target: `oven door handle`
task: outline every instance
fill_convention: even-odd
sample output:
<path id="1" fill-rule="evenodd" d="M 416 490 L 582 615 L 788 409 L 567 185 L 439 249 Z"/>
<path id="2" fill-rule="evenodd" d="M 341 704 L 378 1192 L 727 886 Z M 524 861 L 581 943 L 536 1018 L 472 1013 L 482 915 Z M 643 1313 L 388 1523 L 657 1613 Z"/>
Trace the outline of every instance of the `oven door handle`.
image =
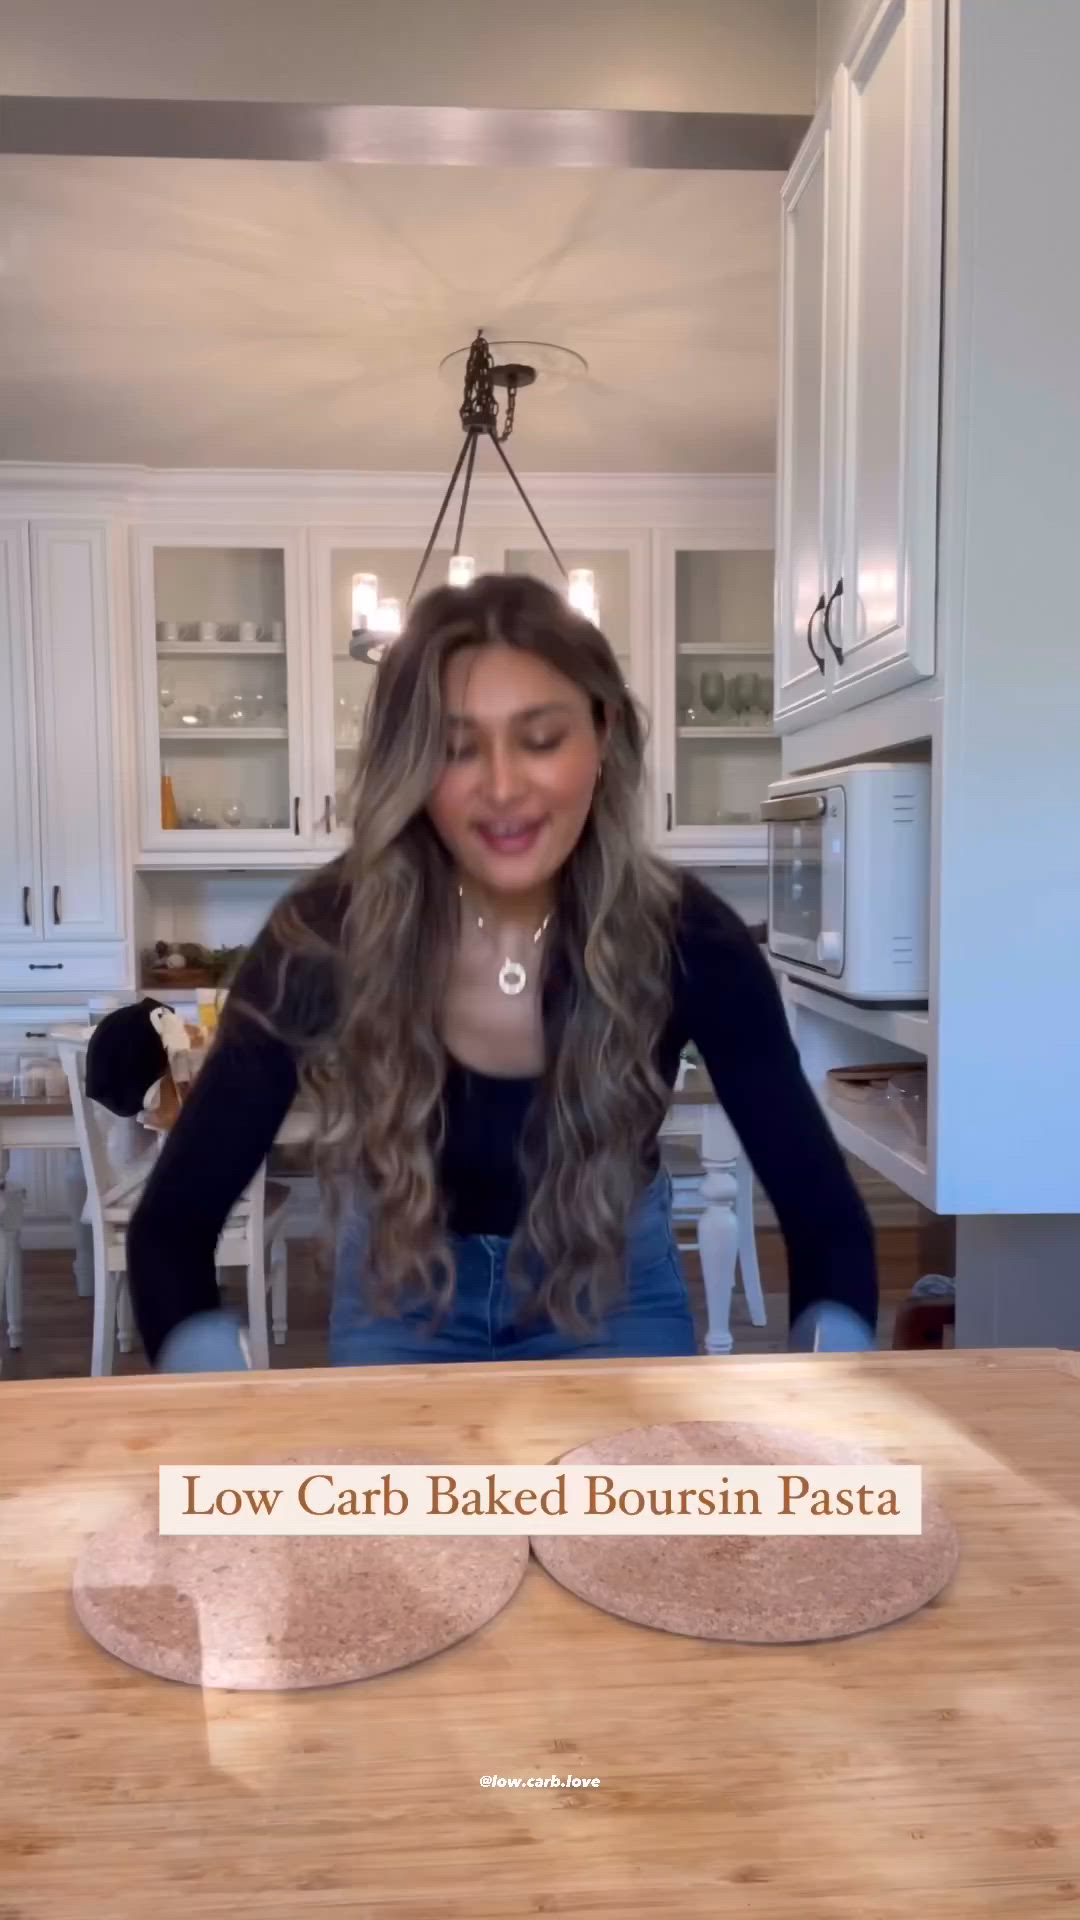
<path id="1" fill-rule="evenodd" d="M 826 811 L 826 799 L 824 793 L 789 796 L 766 801 L 761 804 L 761 816 L 763 820 L 803 821 L 820 818 Z"/>

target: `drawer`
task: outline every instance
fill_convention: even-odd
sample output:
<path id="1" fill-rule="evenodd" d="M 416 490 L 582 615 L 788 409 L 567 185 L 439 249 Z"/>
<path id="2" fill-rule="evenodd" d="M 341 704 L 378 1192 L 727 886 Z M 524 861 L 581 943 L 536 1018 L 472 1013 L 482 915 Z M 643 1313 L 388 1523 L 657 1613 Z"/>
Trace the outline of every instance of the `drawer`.
<path id="1" fill-rule="evenodd" d="M 19 951 L 0 949 L 0 992 L 66 992 L 70 990 L 127 990 L 130 972 L 127 943 L 113 942 L 96 946 L 77 947 L 39 944 Z"/>

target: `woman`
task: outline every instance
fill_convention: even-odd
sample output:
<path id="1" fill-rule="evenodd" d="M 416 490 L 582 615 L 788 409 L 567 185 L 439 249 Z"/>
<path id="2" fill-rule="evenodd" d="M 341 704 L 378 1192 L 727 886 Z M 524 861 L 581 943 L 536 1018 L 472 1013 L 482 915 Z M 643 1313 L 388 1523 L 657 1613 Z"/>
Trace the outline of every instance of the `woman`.
<path id="1" fill-rule="evenodd" d="M 428 595 L 379 669 L 355 776 L 351 848 L 282 901 L 249 952 L 232 987 L 218 1038 L 162 1154 L 129 1231 L 129 1269 L 136 1317 L 150 1361 L 162 1366 L 240 1365 L 234 1325 L 220 1315 L 213 1253 L 224 1219 L 263 1161 L 299 1088 L 315 1106 L 317 1166 L 339 1230 L 329 1355 L 333 1364 L 694 1353 L 695 1338 L 656 1141 L 684 1045 L 692 1040 L 775 1209 L 786 1243 L 795 1345 L 824 1301 L 847 1310 L 851 1346 L 870 1344 L 878 1305 L 872 1231 L 836 1144 L 802 1072 L 771 973 L 741 920 L 702 885 L 653 857 L 641 838 L 644 728 L 606 638 L 541 583 L 501 575 Z"/>

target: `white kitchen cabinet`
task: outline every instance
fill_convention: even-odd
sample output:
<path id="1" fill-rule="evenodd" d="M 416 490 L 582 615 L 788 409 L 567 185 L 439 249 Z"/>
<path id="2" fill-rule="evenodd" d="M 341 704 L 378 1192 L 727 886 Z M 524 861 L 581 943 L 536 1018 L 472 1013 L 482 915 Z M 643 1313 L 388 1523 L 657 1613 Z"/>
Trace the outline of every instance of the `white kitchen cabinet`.
<path id="1" fill-rule="evenodd" d="M 308 747 L 305 543 L 301 530 L 254 527 L 170 526 L 138 529 L 132 534 L 138 691 L 139 837 L 142 857 L 155 864 L 216 865 L 236 858 L 289 857 L 312 847 L 316 836 Z"/>
<path id="2" fill-rule="evenodd" d="M 820 622 L 829 590 L 829 530 L 828 477 L 835 469 L 836 392 L 840 371 L 835 342 L 841 280 L 842 206 L 837 204 L 841 169 L 831 95 L 816 117 L 782 192 L 781 341 L 775 601 L 775 709 L 777 717 L 815 716 L 828 694 L 826 648 Z M 827 444 L 826 430 L 833 430 L 834 444 Z"/>
<path id="3" fill-rule="evenodd" d="M 710 529 L 690 533 L 658 534 L 654 546 L 656 609 L 654 632 L 652 713 L 654 721 L 655 791 L 654 841 L 668 858 L 693 864 L 761 864 L 766 858 L 766 831 L 759 812 L 770 782 L 780 774 L 780 744 L 773 725 L 774 687 L 772 637 L 775 558 L 768 541 L 731 543 Z"/>
<path id="4" fill-rule="evenodd" d="M 0 524 L 0 943 L 24 946 L 40 937 L 40 870 L 38 847 L 36 758 L 33 720 L 29 556 L 25 524 L 19 523 Z"/>
<path id="5" fill-rule="evenodd" d="M 878 0 L 817 117 L 784 187 L 782 221 L 782 358 L 777 465 L 778 558 L 776 608 L 777 714 L 781 732 L 813 723 L 933 675 L 944 126 L 945 11 L 939 0 Z"/>
<path id="6" fill-rule="evenodd" d="M 115 716 L 110 641 L 109 533 L 106 524 L 43 518 L 0 525 L 0 677 L 3 699 L 0 709 L 0 987 L 7 991 L 23 988 L 105 986 L 119 983 L 125 968 L 121 864 L 123 853 L 117 800 Z"/>

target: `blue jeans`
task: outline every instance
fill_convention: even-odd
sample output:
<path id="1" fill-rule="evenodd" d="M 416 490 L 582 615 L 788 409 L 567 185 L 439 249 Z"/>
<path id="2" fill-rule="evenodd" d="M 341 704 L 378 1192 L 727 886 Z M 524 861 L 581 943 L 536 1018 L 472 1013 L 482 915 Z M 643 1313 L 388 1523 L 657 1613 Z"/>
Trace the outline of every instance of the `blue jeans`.
<path id="1" fill-rule="evenodd" d="M 605 1318 L 581 1338 L 561 1331 L 546 1315 L 521 1325 L 521 1295 L 512 1295 L 507 1271 L 509 1239 L 485 1234 L 450 1236 L 457 1269 L 454 1302 L 436 1332 L 431 1329 L 432 1308 L 418 1307 L 391 1318 L 365 1311 L 361 1288 L 368 1264 L 365 1215 L 358 1211 L 348 1217 L 339 1241 L 330 1325 L 330 1362 L 337 1366 L 586 1358 L 620 1358 L 693 1355 L 698 1352 L 686 1284 L 672 1225 L 670 1176 L 661 1170 L 639 1200 L 628 1232 L 623 1290 Z"/>

